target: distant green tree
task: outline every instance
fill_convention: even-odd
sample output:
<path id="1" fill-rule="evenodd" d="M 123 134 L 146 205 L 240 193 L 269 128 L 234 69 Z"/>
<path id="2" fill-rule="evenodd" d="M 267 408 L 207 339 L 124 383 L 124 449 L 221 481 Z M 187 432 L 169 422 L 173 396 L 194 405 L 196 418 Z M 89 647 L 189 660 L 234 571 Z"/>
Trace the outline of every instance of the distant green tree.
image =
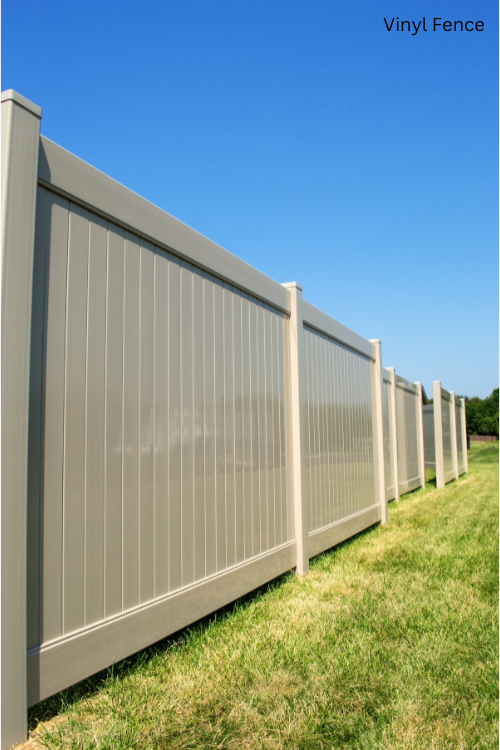
<path id="1" fill-rule="evenodd" d="M 466 411 L 467 433 L 473 435 L 499 435 L 499 390 L 497 387 L 487 398 L 483 399 L 476 397 L 469 398 L 465 396 L 466 406 Z"/>

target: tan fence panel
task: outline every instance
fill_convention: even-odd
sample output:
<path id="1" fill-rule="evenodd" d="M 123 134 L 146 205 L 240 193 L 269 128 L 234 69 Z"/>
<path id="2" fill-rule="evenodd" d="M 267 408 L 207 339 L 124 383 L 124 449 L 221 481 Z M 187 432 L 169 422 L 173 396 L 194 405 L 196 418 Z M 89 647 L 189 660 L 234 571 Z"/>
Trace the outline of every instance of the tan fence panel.
<path id="1" fill-rule="evenodd" d="M 396 398 L 397 432 L 398 469 L 399 479 L 399 491 L 401 495 L 423 485 L 425 481 L 421 474 L 419 458 L 419 425 L 418 421 L 421 417 L 419 412 L 418 386 L 399 376 L 396 376 Z"/>
<path id="2" fill-rule="evenodd" d="M 456 399 L 455 402 L 456 422 L 457 442 L 457 454 L 458 474 L 461 475 L 467 471 L 466 455 L 467 451 L 467 440 L 464 428 L 465 422 L 465 406 L 464 399 Z"/>
<path id="3" fill-rule="evenodd" d="M 312 556 L 381 519 L 381 504 L 387 500 L 379 497 L 376 484 L 373 413 L 374 408 L 373 377 L 374 360 L 372 344 L 304 302 L 304 331 L 307 368 L 305 464 L 308 481 L 309 519 L 309 554 Z M 384 470 L 382 453 L 382 475 Z"/>
<path id="4" fill-rule="evenodd" d="M 218 576 L 218 599 L 203 595 L 177 618 L 176 629 L 293 566 L 295 551 L 291 498 L 287 488 L 286 438 L 288 401 L 287 360 L 288 315 L 279 309 L 56 191 L 41 179 L 37 201 L 32 348 L 28 518 L 30 527 L 28 629 L 28 701 L 34 702 L 171 632 L 173 625 L 143 627 L 142 639 L 119 639 L 118 649 L 111 643 L 127 618 L 168 602 L 170 596 Z M 251 577 L 240 574 L 241 586 L 221 583 L 220 575 L 261 558 L 268 562 Z M 52 149 L 56 158 L 70 160 L 77 193 L 80 161 L 46 143 L 45 155 Z M 275 297 L 286 305 L 286 294 L 277 283 Z M 89 647 L 99 628 L 103 629 L 99 647 Z M 77 641 L 83 644 L 67 670 L 68 655 L 78 652 Z M 89 179 L 108 180 L 94 170 Z M 273 561 L 265 557 L 277 549 Z"/>
<path id="5" fill-rule="evenodd" d="M 374 505 L 373 440 L 371 418 L 370 360 L 322 334 L 306 327 L 308 374 L 308 422 L 309 444 L 308 456 L 310 489 L 310 531 L 316 530 L 360 512 Z"/>
<path id="6" fill-rule="evenodd" d="M 433 386 L 436 475 L 437 487 L 442 488 L 450 481 L 457 478 L 468 470 L 466 435 L 465 404 L 464 399 L 456 399 L 454 392 L 449 392 L 441 387 L 440 381 L 434 381 Z"/>
<path id="7" fill-rule="evenodd" d="M 455 478 L 455 468 L 453 464 L 453 453 L 452 440 L 455 436 L 452 435 L 452 402 L 450 393 L 441 388 L 442 430 L 443 454 L 443 460 L 444 480 L 445 484 Z"/>
<path id="8" fill-rule="evenodd" d="M 424 440 L 425 456 L 425 467 L 427 468 L 436 469 L 435 439 L 434 422 L 434 408 L 432 404 L 430 404 L 423 407 Z"/>
<path id="9" fill-rule="evenodd" d="M 393 387 L 390 370 L 383 370 L 382 389 L 383 425 L 384 445 L 384 454 L 385 482 L 387 497 L 387 502 L 396 499 L 397 495 L 395 477 L 395 468 L 394 463 L 397 462 L 397 451 L 391 427 L 393 406 L 392 391 Z"/>

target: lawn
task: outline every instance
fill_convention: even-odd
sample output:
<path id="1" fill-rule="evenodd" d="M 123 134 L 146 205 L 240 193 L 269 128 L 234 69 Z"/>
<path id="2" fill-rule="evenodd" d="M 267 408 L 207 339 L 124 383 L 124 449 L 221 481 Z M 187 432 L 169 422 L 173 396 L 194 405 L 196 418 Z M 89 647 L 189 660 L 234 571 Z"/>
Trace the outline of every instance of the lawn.
<path id="1" fill-rule="evenodd" d="M 313 560 L 309 577 L 286 575 L 172 638 L 30 709 L 31 743 L 36 748 L 99 748 L 104 750 L 176 748 L 357 748 L 459 749 L 498 748 L 498 444 L 474 444 L 469 454 L 469 474 L 437 491 L 434 482 L 390 505 L 388 527 L 376 527 Z"/>

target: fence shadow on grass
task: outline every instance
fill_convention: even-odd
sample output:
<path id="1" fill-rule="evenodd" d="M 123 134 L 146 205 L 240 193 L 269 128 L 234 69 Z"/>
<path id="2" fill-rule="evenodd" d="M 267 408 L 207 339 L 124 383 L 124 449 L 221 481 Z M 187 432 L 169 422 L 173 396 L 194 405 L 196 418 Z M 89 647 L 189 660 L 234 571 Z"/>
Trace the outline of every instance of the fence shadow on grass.
<path id="1" fill-rule="evenodd" d="M 89 698 L 103 689 L 110 680 L 124 678 L 146 664 L 155 657 L 167 653 L 170 649 L 182 647 L 194 633 L 202 633 L 215 623 L 227 620 L 237 609 L 244 609 L 264 596 L 269 592 L 281 587 L 294 575 L 294 571 L 289 571 L 188 626 L 78 683 L 52 696 L 28 709 L 28 724 L 29 730 L 35 729 L 38 723 L 50 721 L 67 708 L 82 699 Z"/>
<path id="2" fill-rule="evenodd" d="M 51 720 L 65 709 L 82 699 L 89 698 L 103 688 L 110 680 L 124 678 L 146 664 L 157 655 L 164 654 L 174 648 L 182 647 L 193 633 L 204 633 L 213 623 L 223 621 L 229 617 L 238 609 L 244 609 L 271 591 L 281 587 L 294 575 L 294 571 L 289 571 L 192 624 L 82 681 L 60 692 L 31 707 L 28 712 L 29 730 L 34 729 L 38 723 Z M 311 559 L 310 564 L 313 569 L 341 550 L 357 542 L 357 540 L 370 534 L 378 527 L 377 523 Z M 436 474 L 434 470 L 426 469 L 426 485 L 436 488 Z M 404 494 L 401 499 L 405 499 L 420 491 L 422 487 Z M 498 447 L 494 447 L 490 452 L 498 455 Z"/>

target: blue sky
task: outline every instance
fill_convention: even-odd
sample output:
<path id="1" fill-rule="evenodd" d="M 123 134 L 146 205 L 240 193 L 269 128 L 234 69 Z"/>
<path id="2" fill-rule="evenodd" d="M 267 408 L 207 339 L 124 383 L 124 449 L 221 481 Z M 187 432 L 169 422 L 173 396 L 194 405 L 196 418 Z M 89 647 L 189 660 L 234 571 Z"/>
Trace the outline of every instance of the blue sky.
<path id="1" fill-rule="evenodd" d="M 305 298 L 363 336 L 382 340 L 384 364 L 410 380 L 421 380 L 429 394 L 435 379 L 460 394 L 487 396 L 498 384 L 498 7 L 492 0 L 416 2 L 409 0 L 187 0 L 148 2 L 3 0 L 2 89 L 14 88 L 43 108 L 42 133 L 212 239 L 278 281 L 300 281 Z M 484 21 L 484 31 L 432 31 L 433 18 Z M 383 18 L 420 21 L 425 15 L 428 32 L 387 31 Z"/>

